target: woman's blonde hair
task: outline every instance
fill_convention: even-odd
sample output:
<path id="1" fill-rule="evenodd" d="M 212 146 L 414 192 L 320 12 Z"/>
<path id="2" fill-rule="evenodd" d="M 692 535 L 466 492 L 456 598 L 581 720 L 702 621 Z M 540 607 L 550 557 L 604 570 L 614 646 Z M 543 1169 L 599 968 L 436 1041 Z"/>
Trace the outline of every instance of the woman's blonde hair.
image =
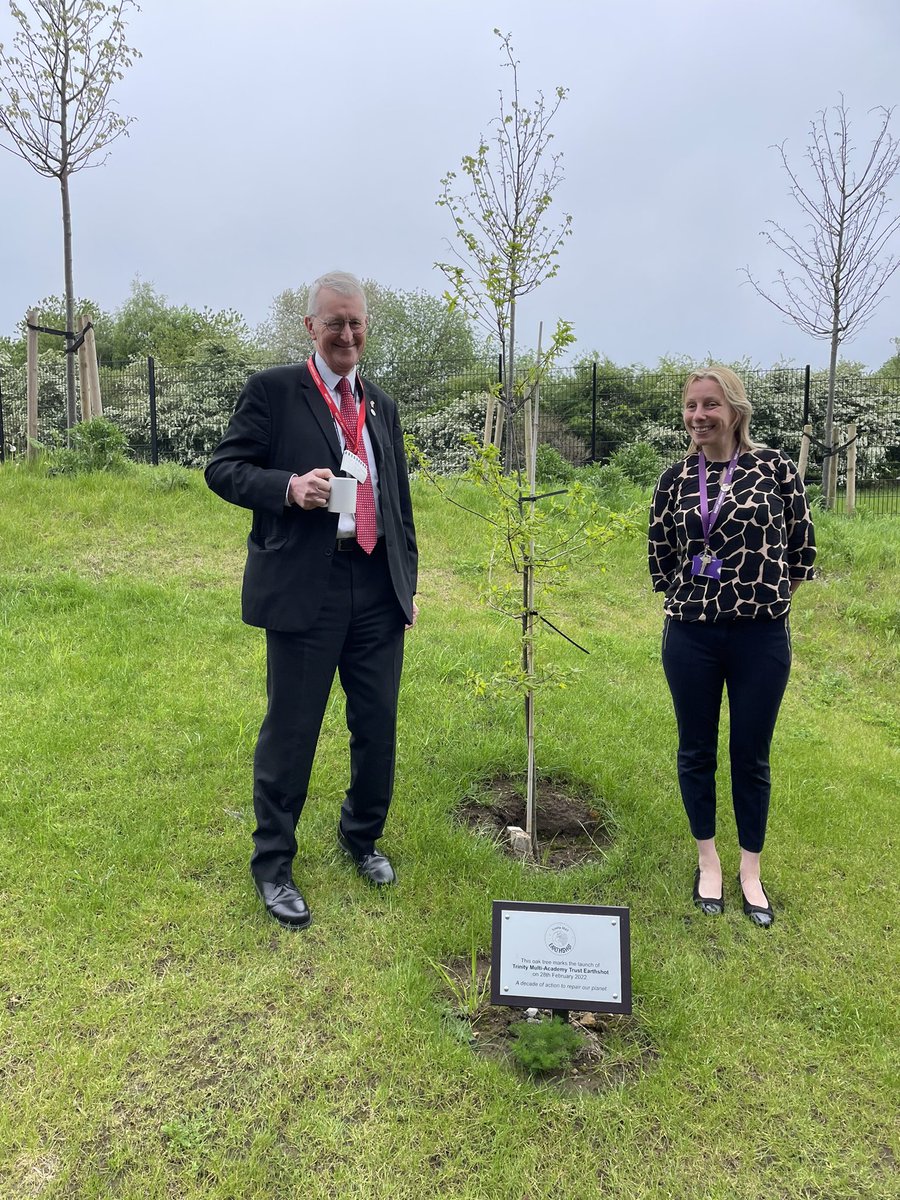
<path id="1" fill-rule="evenodd" d="M 711 366 L 692 370 L 685 382 L 682 395 L 682 405 L 686 402 L 688 388 L 695 380 L 712 379 L 720 386 L 726 401 L 735 414 L 735 419 L 732 429 L 738 442 L 740 452 L 761 448 L 762 444 L 752 440 L 749 433 L 750 420 L 753 410 L 742 381 L 736 373 L 726 366 L 715 364 Z M 691 438 L 691 450 L 696 451 L 700 449 Z"/>

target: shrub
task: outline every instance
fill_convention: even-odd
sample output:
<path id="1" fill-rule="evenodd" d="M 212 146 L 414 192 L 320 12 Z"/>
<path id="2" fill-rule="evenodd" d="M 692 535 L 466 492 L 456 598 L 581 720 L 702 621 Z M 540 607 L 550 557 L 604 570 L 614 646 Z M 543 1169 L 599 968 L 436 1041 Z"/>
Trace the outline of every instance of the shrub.
<path id="1" fill-rule="evenodd" d="M 469 465 L 472 450 L 463 442 L 466 435 L 478 435 L 479 441 L 483 434 L 487 404 L 487 395 L 467 393 L 435 411 L 404 418 L 404 427 L 408 436 L 423 455 L 434 473 L 440 475 L 464 471 Z"/>
<path id="2" fill-rule="evenodd" d="M 558 452 L 552 445 L 545 443 L 538 444 L 536 459 L 536 475 L 539 480 L 545 483 L 570 482 L 575 476 L 576 468 Z"/>
<path id="3" fill-rule="evenodd" d="M 638 442 L 620 449 L 610 457 L 610 465 L 619 469 L 627 480 L 642 487 L 655 485 L 663 466 L 662 458 L 653 447 L 644 442 Z"/>
<path id="4" fill-rule="evenodd" d="M 583 1043 L 584 1037 L 568 1023 L 555 1015 L 550 1021 L 518 1023 L 513 1029 L 515 1039 L 513 1053 L 518 1062 L 532 1074 L 539 1074 L 546 1071 L 563 1068 L 569 1064 Z"/>
<path id="5" fill-rule="evenodd" d="M 636 441 L 642 444 L 647 444 L 665 464 L 673 463 L 687 455 L 688 441 L 684 427 L 674 421 L 670 424 L 662 422 L 647 422 L 640 428 Z"/>
<path id="6" fill-rule="evenodd" d="M 617 464 L 609 463 L 605 465 L 594 465 L 584 468 L 578 472 L 578 478 L 597 493 L 597 500 L 608 509 L 623 512 L 642 500 L 641 489 L 627 478 L 621 468 Z"/>
<path id="7" fill-rule="evenodd" d="M 98 417 L 93 420 L 76 424 L 69 432 L 69 445 L 56 448 L 49 452 L 48 464 L 51 474 L 76 474 L 98 472 L 121 474 L 131 470 L 133 463 L 127 458 L 128 450 L 127 436 L 119 427 L 108 420 Z"/>

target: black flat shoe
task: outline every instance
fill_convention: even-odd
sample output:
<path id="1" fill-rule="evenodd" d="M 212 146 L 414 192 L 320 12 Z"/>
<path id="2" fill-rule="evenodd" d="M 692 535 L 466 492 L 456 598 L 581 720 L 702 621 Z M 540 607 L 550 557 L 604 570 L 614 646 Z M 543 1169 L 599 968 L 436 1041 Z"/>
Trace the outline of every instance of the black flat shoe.
<path id="1" fill-rule="evenodd" d="M 284 927 L 297 930 L 308 927 L 311 922 L 311 915 L 308 905 L 299 890 L 292 882 L 284 883 L 276 883 L 257 879 L 254 875 L 254 885 L 269 915 Z"/>
<path id="2" fill-rule="evenodd" d="M 724 888 L 719 898 L 714 898 L 702 897 L 699 892 L 700 868 L 698 867 L 695 872 L 693 886 L 693 903 L 700 908 L 703 913 L 711 916 L 723 914 L 725 906 L 724 901 Z"/>
<path id="3" fill-rule="evenodd" d="M 749 903 L 744 894 L 740 876 L 738 873 L 737 880 L 742 896 L 744 914 L 749 918 L 751 922 L 761 928 L 768 928 L 774 923 L 774 913 L 770 903 L 762 907 Z M 760 880 L 760 885 L 767 894 L 765 887 Z"/>
<path id="4" fill-rule="evenodd" d="M 362 854 L 357 854 L 345 837 L 339 825 L 338 832 L 338 844 L 341 850 L 353 860 L 358 874 L 368 882 L 378 887 L 396 883 L 396 874 L 392 865 L 387 857 L 376 850 L 370 853 Z"/>

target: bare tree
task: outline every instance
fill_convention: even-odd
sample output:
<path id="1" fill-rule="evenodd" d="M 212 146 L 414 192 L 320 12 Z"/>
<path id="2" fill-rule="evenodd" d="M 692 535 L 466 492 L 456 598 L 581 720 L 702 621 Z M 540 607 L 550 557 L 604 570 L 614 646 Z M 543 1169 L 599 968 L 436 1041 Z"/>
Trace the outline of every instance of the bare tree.
<path id="1" fill-rule="evenodd" d="M 832 110 L 822 110 L 810 124 L 810 141 L 804 156 L 809 166 L 803 177 L 789 162 L 784 142 L 777 149 L 791 184 L 790 193 L 808 219 L 803 232 L 796 235 L 772 220 L 761 234 L 790 260 L 792 268 L 779 271 L 774 294 L 765 290 L 745 267 L 745 273 L 757 292 L 809 335 L 831 342 L 824 441 L 826 452 L 823 487 L 827 505 L 832 505 L 837 474 L 834 452 L 834 400 L 838 348 L 865 325 L 883 298 L 883 289 L 900 264 L 897 256 L 886 253 L 888 241 L 900 226 L 900 214 L 891 216 L 888 189 L 900 167 L 900 144 L 888 131 L 893 109 L 880 107 L 872 111 L 879 115 L 880 127 L 868 151 L 859 157 L 850 135 L 848 113 L 843 96 Z"/>
<path id="2" fill-rule="evenodd" d="M 463 250 L 453 249 L 458 262 L 435 264 L 445 273 L 453 288 L 447 296 L 452 305 L 458 303 L 500 340 L 504 383 L 500 395 L 507 418 L 516 411 L 516 321 L 518 300 L 558 273 L 557 255 L 564 239 L 571 233 L 571 216 L 565 215 L 557 226 L 549 226 L 544 219 L 563 176 L 560 154 L 549 154 L 551 122 L 568 92 L 559 86 L 549 104 L 540 91 L 531 108 L 520 101 L 519 62 L 515 57 L 510 35 L 495 29 L 512 75 L 511 99 L 506 101 L 501 89 L 499 114 L 492 122 L 493 153 L 488 139 L 482 135 L 476 154 L 463 157 L 460 167 L 469 184 L 467 191 L 457 191 L 456 173 L 451 171 L 441 180 L 442 191 L 437 203 L 448 208 Z M 511 468 L 511 420 L 507 420 L 507 468 Z M 552 361 L 554 345 L 546 356 Z"/>
<path id="3" fill-rule="evenodd" d="M 74 330 L 74 295 L 69 177 L 84 167 L 102 165 L 106 156 L 92 163 L 96 155 L 127 130 L 133 118 L 121 116 L 115 109 L 111 89 L 139 54 L 125 42 L 125 15 L 129 9 L 139 9 L 134 0 L 117 0 L 108 4 L 100 0 L 28 0 L 28 10 L 10 0 L 10 12 L 20 27 L 13 37 L 12 51 L 0 44 L 0 144 L 28 163 L 39 174 L 59 180 L 62 210 L 67 331 Z M 76 420 L 74 354 L 67 354 L 67 423 L 70 428 Z"/>

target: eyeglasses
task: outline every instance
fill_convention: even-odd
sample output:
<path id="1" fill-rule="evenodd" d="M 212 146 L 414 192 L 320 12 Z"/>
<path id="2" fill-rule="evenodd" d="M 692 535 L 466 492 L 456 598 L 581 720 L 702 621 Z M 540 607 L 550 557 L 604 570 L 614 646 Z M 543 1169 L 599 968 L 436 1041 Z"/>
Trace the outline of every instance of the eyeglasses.
<path id="1" fill-rule="evenodd" d="M 327 319 L 316 316 L 313 318 L 318 321 L 332 334 L 338 334 L 342 333 L 345 326 L 349 326 L 351 333 L 355 334 L 361 332 L 367 328 L 368 322 L 368 316 L 362 319 L 354 318 L 350 319 L 340 318 L 331 318 Z"/>

